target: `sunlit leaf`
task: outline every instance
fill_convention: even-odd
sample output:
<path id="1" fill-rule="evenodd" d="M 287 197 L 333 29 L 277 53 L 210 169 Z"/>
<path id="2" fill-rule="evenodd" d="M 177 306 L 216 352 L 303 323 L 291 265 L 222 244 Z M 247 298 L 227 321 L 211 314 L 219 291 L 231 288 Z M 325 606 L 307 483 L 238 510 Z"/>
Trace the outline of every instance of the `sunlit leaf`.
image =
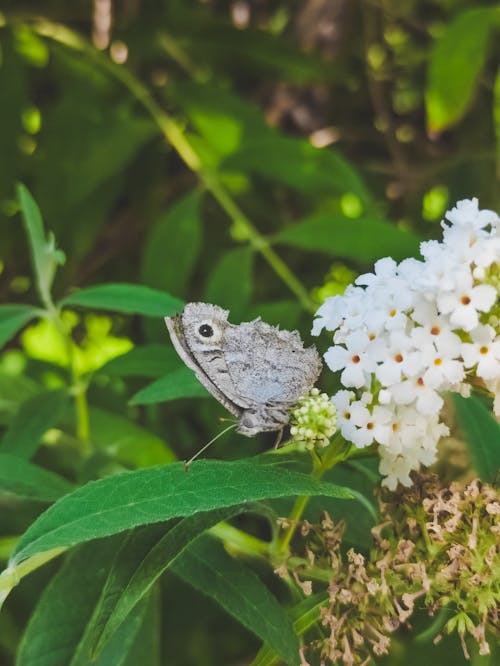
<path id="1" fill-rule="evenodd" d="M 203 593 L 215 599 L 223 608 L 262 640 L 270 645 L 283 659 L 288 666 L 299 665 L 299 643 L 291 622 L 286 613 L 268 589 L 254 573 L 237 560 L 228 555 L 222 546 L 209 537 L 202 537 L 190 545 L 180 558 L 173 563 L 172 568 L 175 573 Z"/>
<path id="2" fill-rule="evenodd" d="M 299 495 L 321 495 L 350 498 L 350 492 L 333 484 L 316 481 L 306 474 L 291 471 L 273 463 L 261 464 L 250 459 L 231 462 L 208 460 L 195 461 L 187 472 L 182 462 L 119 474 L 86 484 L 60 500 L 37 519 L 20 539 L 13 557 L 13 562 L 17 563 L 36 553 L 63 546 L 69 546 L 93 539 L 114 534 L 138 526 L 268 498 Z"/>
<path id="3" fill-rule="evenodd" d="M 440 132 L 459 121 L 465 113 L 474 94 L 478 77 L 487 57 L 489 42 L 489 36 L 498 21 L 498 9 L 491 7 L 479 7 L 466 10 L 457 15 L 446 29 L 444 35 L 438 39 L 430 56 L 428 79 L 426 94 L 427 123 L 430 133 Z"/>
<path id="4" fill-rule="evenodd" d="M 0 348 L 4 345 L 28 322 L 39 315 L 39 311 L 33 306 L 11 304 L 13 305 L 0 305 Z"/>
<path id="5" fill-rule="evenodd" d="M 365 209 L 371 206 L 371 196 L 357 170 L 337 152 L 330 149 L 317 149 L 305 140 L 282 135 L 275 129 L 268 126 L 258 109 L 223 88 L 189 83 L 176 86 L 169 91 L 188 115 L 209 148 L 210 160 L 223 169 L 256 172 L 308 194 L 329 193 L 351 193 L 357 196 Z"/>
<path id="6" fill-rule="evenodd" d="M 134 405 L 143 404 L 152 404 L 184 398 L 209 397 L 209 393 L 196 377 L 193 371 L 186 367 L 182 367 L 158 379 L 136 393 L 130 400 L 130 404 Z"/>
<path id="7" fill-rule="evenodd" d="M 88 308 L 101 309 L 132 314 L 139 314 L 152 317 L 162 317 L 172 315 L 183 309 L 183 303 L 178 299 L 161 291 L 137 284 L 114 283 L 91 286 L 76 291 L 62 300 L 60 305 L 69 306 L 79 306 Z"/>
<path id="8" fill-rule="evenodd" d="M 14 27 L 15 44 L 16 50 L 30 65 L 41 68 L 47 66 L 49 59 L 49 50 L 47 44 L 26 24 L 22 24 Z"/>
<path id="9" fill-rule="evenodd" d="M 118 337 L 111 334 L 111 328 L 112 322 L 110 317 L 89 313 L 81 319 L 76 313 L 67 310 L 62 314 L 69 328 L 74 329 L 82 319 L 84 333 L 80 332 L 80 342 L 76 345 L 71 339 L 70 344 L 61 333 L 59 324 L 51 319 L 42 318 L 24 331 L 21 338 L 24 349 L 29 357 L 67 367 L 72 364 L 80 375 L 98 370 L 109 360 L 126 352 L 133 346 L 130 339 L 123 337 Z"/>
<path id="10" fill-rule="evenodd" d="M 61 477 L 55 474 L 30 463 L 14 455 L 0 453 L 0 494 L 6 493 L 15 495 L 16 497 L 47 502 L 52 502 L 73 489 L 72 485 Z"/>
<path id="11" fill-rule="evenodd" d="M 33 455 L 46 431 L 57 424 L 67 403 L 68 395 L 66 390 L 54 390 L 41 392 L 22 403 L 15 417 L 0 442 L 0 453 L 5 453 L 28 459 Z"/>
<path id="12" fill-rule="evenodd" d="M 473 463 L 481 479 L 485 481 L 493 482 L 497 477 L 500 467 L 500 425 L 490 412 L 479 399 L 473 396 L 466 399 L 457 394 L 453 394 L 453 398 L 457 420 L 464 434 Z"/>
<path id="13" fill-rule="evenodd" d="M 397 260 L 418 254 L 419 245 L 422 239 L 414 233 L 400 228 L 383 220 L 366 218 L 352 219 L 337 215 L 321 214 L 306 219 L 290 225 L 273 237 L 276 243 L 295 246 L 304 249 L 327 253 L 334 256 L 348 258 L 367 263 L 372 263 L 378 259 L 386 256 L 390 256 Z"/>

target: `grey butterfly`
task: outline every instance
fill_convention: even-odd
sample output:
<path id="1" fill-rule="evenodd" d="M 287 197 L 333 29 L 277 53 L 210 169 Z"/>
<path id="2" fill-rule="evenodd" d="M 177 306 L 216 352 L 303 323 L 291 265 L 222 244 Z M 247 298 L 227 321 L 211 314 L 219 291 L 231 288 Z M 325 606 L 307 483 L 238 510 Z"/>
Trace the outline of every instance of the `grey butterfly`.
<path id="1" fill-rule="evenodd" d="M 315 347 L 305 348 L 297 331 L 281 330 L 258 319 L 236 325 L 228 322 L 228 311 L 218 306 L 205 303 L 188 303 L 180 315 L 164 318 L 174 347 L 186 365 L 194 371 L 198 379 L 216 399 L 238 418 L 238 432 L 247 436 L 252 436 L 260 432 L 282 430 L 289 420 L 291 408 L 307 393 L 317 380 L 323 366 Z"/>

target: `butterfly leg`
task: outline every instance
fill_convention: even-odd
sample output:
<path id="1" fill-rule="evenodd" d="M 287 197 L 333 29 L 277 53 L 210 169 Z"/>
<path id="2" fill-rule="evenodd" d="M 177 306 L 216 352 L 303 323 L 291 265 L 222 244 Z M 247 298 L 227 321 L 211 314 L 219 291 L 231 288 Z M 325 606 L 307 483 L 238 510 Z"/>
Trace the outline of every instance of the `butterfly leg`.
<path id="1" fill-rule="evenodd" d="M 274 444 L 274 449 L 278 449 L 283 437 L 284 428 L 281 428 L 277 433 L 277 435 Z"/>

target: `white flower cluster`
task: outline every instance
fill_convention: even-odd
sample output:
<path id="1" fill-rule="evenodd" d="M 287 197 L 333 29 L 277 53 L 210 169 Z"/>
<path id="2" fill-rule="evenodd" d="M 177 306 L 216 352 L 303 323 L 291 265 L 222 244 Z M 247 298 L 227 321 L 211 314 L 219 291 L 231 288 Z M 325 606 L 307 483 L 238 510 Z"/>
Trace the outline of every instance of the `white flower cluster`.
<path id="1" fill-rule="evenodd" d="M 326 364 L 334 371 L 341 371 L 341 383 L 345 388 L 331 398 L 337 409 L 338 425 L 344 437 L 360 448 L 378 442 L 381 459 L 380 470 L 385 477 L 383 484 L 393 490 L 398 482 L 410 486 L 410 472 L 435 461 L 437 441 L 449 431 L 439 418 L 444 391 L 457 391 L 466 396 L 470 391 L 469 380 L 481 381 L 495 397 L 495 411 L 500 413 L 500 308 L 498 302 L 500 283 L 500 218 L 491 210 L 479 210 L 477 199 L 460 201 L 455 208 L 445 214 L 448 222 L 442 221 L 443 240 L 421 243 L 422 261 L 408 258 L 398 265 L 392 258 L 383 258 L 375 264 L 375 273 L 361 275 L 343 294 L 326 300 L 317 313 L 312 332 L 317 336 L 323 328 L 334 332 L 334 344 L 325 354 Z"/>

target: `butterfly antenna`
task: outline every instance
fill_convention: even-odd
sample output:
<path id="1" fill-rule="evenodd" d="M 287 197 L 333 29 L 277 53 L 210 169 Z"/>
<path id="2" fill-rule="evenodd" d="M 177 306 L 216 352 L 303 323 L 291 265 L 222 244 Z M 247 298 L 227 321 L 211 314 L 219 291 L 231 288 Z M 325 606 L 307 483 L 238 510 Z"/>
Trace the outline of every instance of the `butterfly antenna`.
<path id="1" fill-rule="evenodd" d="M 205 445 L 199 450 L 187 461 L 185 461 L 184 465 L 185 471 L 188 471 L 190 466 L 193 461 L 207 449 L 217 440 L 227 432 L 232 429 L 236 427 L 237 423 L 233 423 L 227 427 L 220 432 L 214 437 Z"/>

